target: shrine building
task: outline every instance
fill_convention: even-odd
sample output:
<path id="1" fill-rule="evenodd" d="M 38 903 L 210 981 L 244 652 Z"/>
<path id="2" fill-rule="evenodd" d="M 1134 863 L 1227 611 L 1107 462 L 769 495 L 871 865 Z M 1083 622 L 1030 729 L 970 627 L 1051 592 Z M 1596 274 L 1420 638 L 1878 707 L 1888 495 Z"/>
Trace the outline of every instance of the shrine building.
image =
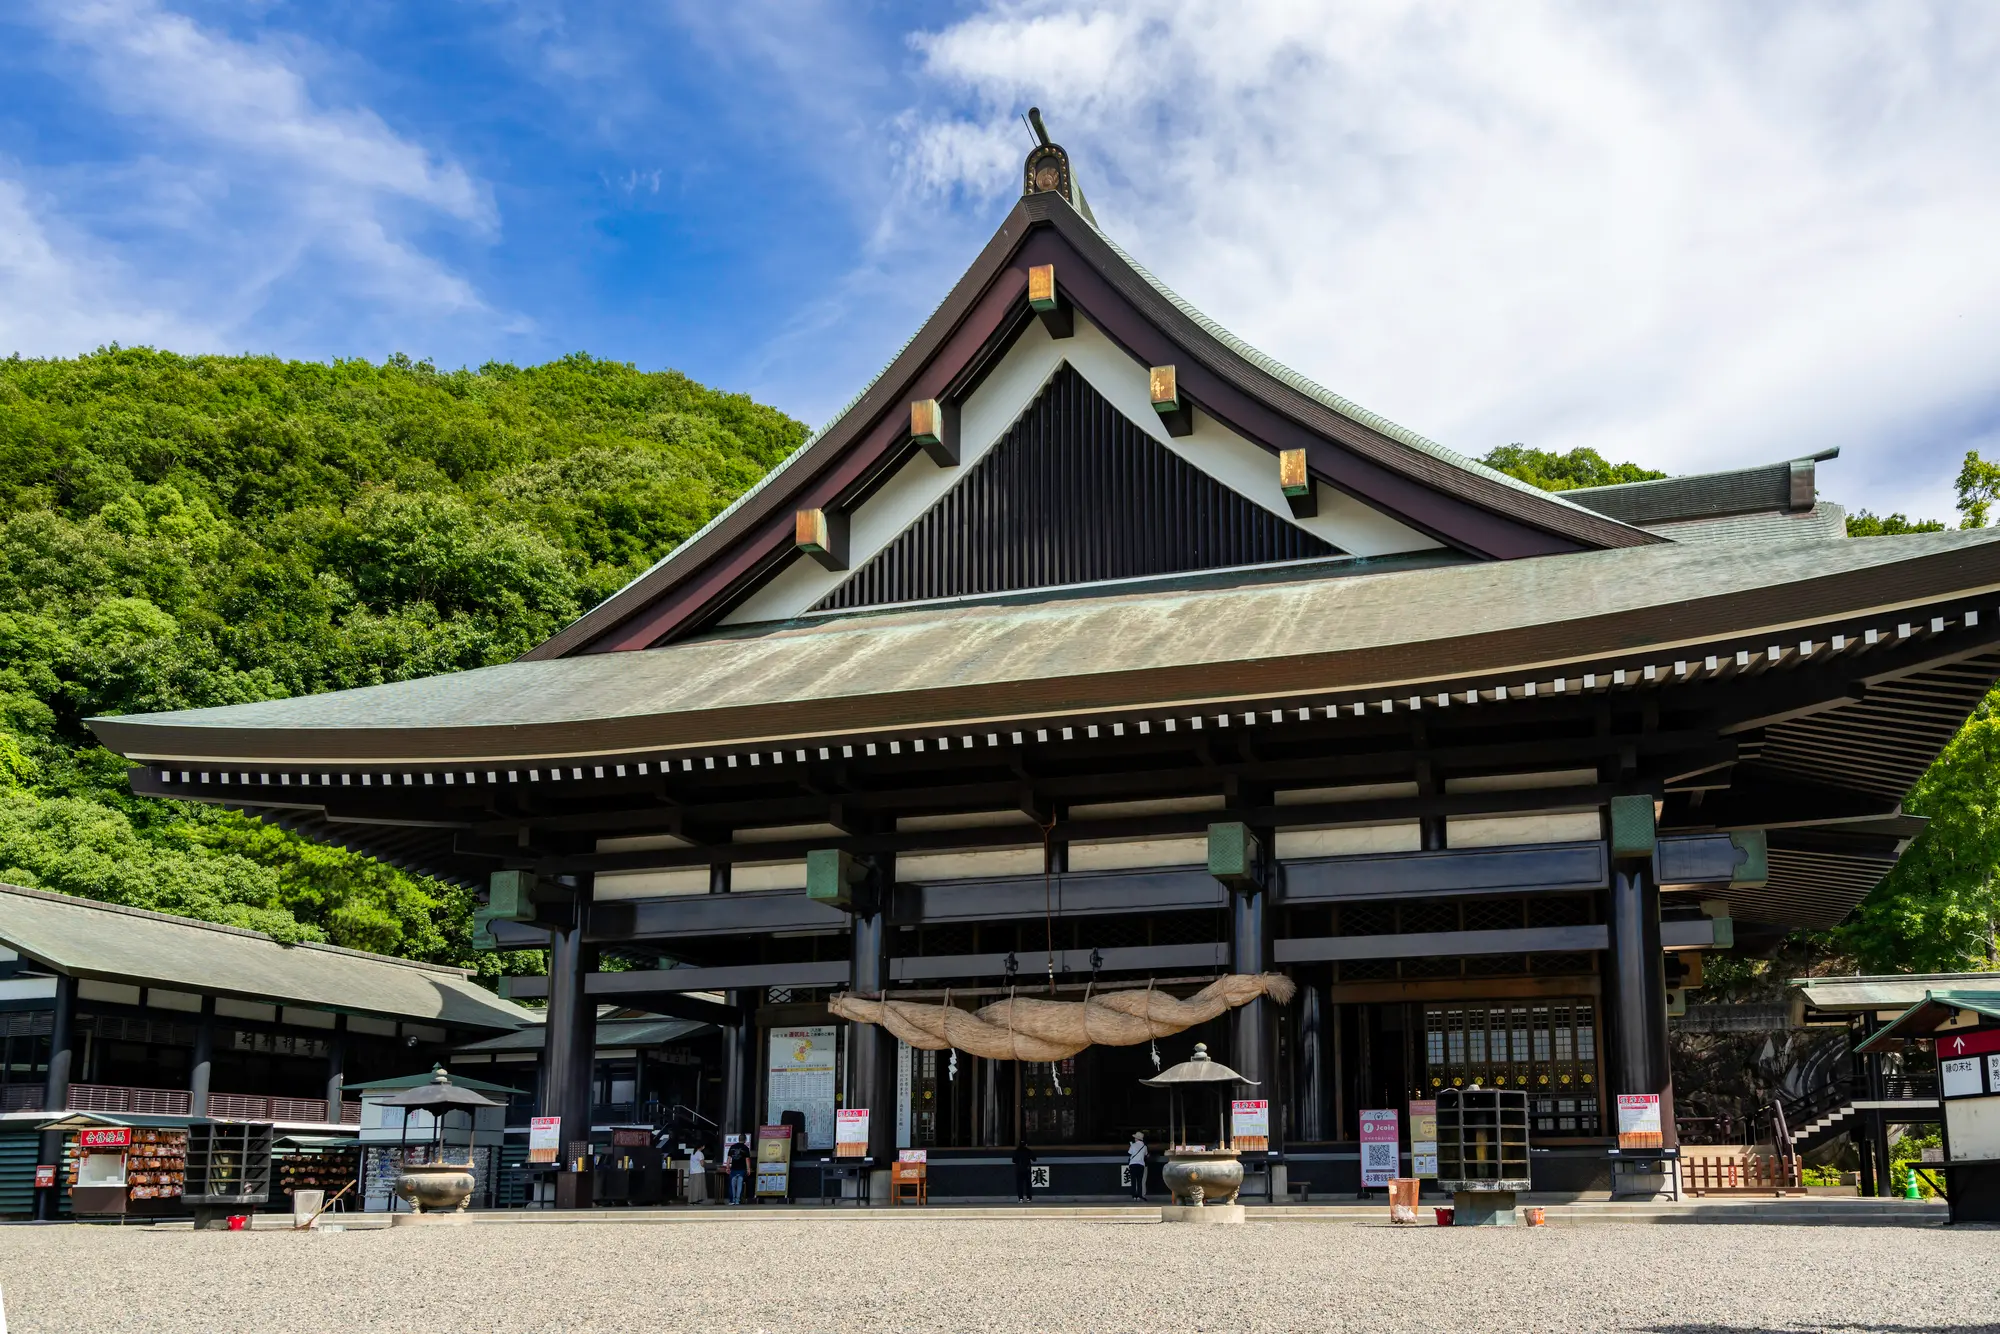
<path id="1" fill-rule="evenodd" d="M 547 978 L 512 979 L 512 996 L 548 1000 L 540 1102 L 575 1141 L 591 1123 L 596 1007 L 717 1023 L 723 1032 L 696 1111 L 734 1134 L 797 1110 L 816 1153 L 835 1108 L 870 1108 L 870 1157 L 926 1147 L 938 1195 L 1006 1194 L 1016 1139 L 1033 1145 L 1059 1194 L 1109 1193 L 1133 1129 L 1160 1143 L 1169 1117 L 1150 1046 L 1097 1046 L 1046 1064 L 906 1048 L 881 1028 L 828 1015 L 834 992 L 976 1007 L 1010 996 L 1067 999 L 1141 986 L 1183 997 L 1224 973 L 1286 973 L 1298 991 L 1288 1005 L 1261 998 L 1155 1045 L 1171 1065 L 1202 1040 L 1271 1102 L 1271 1141 L 1293 1184 L 1355 1190 L 1358 1113 L 1472 1083 L 1529 1092 L 1538 1188 L 1611 1186 L 1617 1094 L 1659 1095 L 1674 1144 L 1667 1022 L 1713 951 L 1760 951 L 1789 930 L 1837 925 L 1923 827 L 1899 803 L 2000 674 L 2000 542 L 1992 530 L 1853 539 L 1816 486 L 1822 452 L 1712 475 L 1545 494 L 1372 413 L 1263 355 L 1171 292 L 1097 226 L 1062 147 L 1043 140 L 1026 159 L 1021 197 L 933 315 L 838 418 L 642 576 L 517 662 L 427 679 L 239 706 L 92 720 L 143 794 L 217 803 L 402 867 L 480 888 L 484 945 L 548 950 Z M 819 1050 L 817 1076 L 785 1065 Z"/>

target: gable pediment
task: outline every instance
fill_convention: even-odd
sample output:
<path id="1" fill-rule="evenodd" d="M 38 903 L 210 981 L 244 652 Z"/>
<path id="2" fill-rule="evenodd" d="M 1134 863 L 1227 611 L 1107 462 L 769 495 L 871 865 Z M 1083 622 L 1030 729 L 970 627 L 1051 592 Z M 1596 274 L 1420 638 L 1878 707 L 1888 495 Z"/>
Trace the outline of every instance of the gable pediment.
<path id="1" fill-rule="evenodd" d="M 1225 486 L 1148 435 L 1102 396 L 1075 368 L 1065 362 L 1013 426 L 940 499 L 812 607 L 827 610 L 1025 590 L 1338 555 L 1337 548 Z"/>
<path id="2" fill-rule="evenodd" d="M 1657 536 L 1517 484 L 1340 399 L 1237 341 L 1161 287 L 1064 201 L 1050 193 L 1023 198 L 942 304 L 885 371 L 833 423 L 710 524 L 616 594 L 525 656 L 536 659 L 660 646 L 725 620 L 764 619 L 777 589 L 796 615 L 826 597 L 830 583 L 797 600 L 812 580 L 797 569 L 794 521 L 817 512 L 858 528 L 872 497 L 897 486 L 932 492 L 924 506 L 899 518 L 897 533 L 948 489 L 952 479 L 921 480 L 906 464 L 919 440 L 912 407 L 933 401 L 958 415 L 992 370 L 1042 319 L 1058 339 L 1070 324 L 1094 330 L 1143 381 L 1149 367 L 1175 366 L 1197 432 L 1214 427 L 1230 439 L 1211 467 L 1188 452 L 1175 451 L 1256 503 L 1280 460 L 1309 478 L 1305 486 L 1357 524 L 1388 535 L 1385 551 L 1410 550 L 1400 533 L 1483 560 L 1655 543 Z M 1254 485 L 1235 479 L 1247 462 L 1230 454 L 1237 446 L 1261 456 L 1247 461 L 1261 479 Z M 1091 368 L 1085 377 L 1114 404 L 1120 395 Z M 1038 305 L 1029 273 L 1042 274 L 1047 289 Z M 1333 539 L 1329 545 L 1361 555 L 1364 548 Z"/>

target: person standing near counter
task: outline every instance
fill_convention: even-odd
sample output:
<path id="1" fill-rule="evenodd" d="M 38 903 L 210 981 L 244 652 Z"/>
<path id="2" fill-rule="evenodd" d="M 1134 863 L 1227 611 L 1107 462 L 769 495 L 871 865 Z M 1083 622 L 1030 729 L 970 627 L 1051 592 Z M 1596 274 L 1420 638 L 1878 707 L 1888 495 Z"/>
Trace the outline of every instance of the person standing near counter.
<path id="1" fill-rule="evenodd" d="M 1128 1164 L 1131 1193 L 1134 1199 L 1142 1200 L 1146 1198 L 1146 1180 L 1148 1147 L 1144 1138 L 1143 1130 L 1135 1130 L 1128 1146 Z"/>
<path id="2" fill-rule="evenodd" d="M 751 1152 L 747 1144 L 740 1138 L 729 1146 L 726 1157 L 729 1181 L 729 1201 L 733 1206 L 741 1203 L 750 1167 Z"/>
<path id="3" fill-rule="evenodd" d="M 706 1159 L 702 1145 L 698 1143 L 691 1148 L 688 1161 L 686 1189 L 686 1201 L 691 1204 L 707 1203 L 708 1199 L 706 1176 Z"/>
<path id="4" fill-rule="evenodd" d="M 1018 1201 L 1032 1201 L 1032 1165 L 1035 1160 L 1023 1138 L 1018 1143 L 1012 1157 L 1014 1169 Z"/>

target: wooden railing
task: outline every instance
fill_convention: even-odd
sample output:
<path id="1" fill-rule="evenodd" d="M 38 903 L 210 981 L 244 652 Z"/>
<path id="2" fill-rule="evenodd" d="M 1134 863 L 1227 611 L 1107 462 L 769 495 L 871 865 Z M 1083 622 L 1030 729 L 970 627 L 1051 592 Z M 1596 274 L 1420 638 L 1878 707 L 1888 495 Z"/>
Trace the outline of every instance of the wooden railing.
<path id="1" fill-rule="evenodd" d="M 190 1116 L 192 1093 L 182 1090 L 88 1084 L 71 1084 L 65 1109 L 113 1114 L 130 1113 Z M 206 1115 L 233 1120 L 324 1123 L 328 1119 L 325 1099 L 210 1093 Z M 44 1111 L 42 1089 L 34 1085 L 9 1085 L 0 1111 Z M 340 1124 L 359 1125 L 361 1109 L 359 1102 L 342 1101 Z"/>
<path id="2" fill-rule="evenodd" d="M 1681 1188 L 1689 1195 L 1731 1194 L 1781 1194 L 1802 1192 L 1798 1159 L 1752 1149 L 1723 1152 L 1685 1153 L 1680 1162 Z"/>

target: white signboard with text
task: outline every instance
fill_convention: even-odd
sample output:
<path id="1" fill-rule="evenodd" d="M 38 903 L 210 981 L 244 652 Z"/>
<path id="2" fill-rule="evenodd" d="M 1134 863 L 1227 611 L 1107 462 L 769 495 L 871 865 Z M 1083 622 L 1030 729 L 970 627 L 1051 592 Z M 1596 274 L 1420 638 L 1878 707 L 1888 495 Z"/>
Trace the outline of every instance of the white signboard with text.
<path id="1" fill-rule="evenodd" d="M 824 1149 L 834 1143 L 836 1099 L 837 1029 L 832 1025 L 812 1025 L 772 1030 L 769 1034 L 766 1125 L 780 1123 L 784 1111 L 796 1111 L 804 1115 L 804 1142 L 793 1149 Z"/>

